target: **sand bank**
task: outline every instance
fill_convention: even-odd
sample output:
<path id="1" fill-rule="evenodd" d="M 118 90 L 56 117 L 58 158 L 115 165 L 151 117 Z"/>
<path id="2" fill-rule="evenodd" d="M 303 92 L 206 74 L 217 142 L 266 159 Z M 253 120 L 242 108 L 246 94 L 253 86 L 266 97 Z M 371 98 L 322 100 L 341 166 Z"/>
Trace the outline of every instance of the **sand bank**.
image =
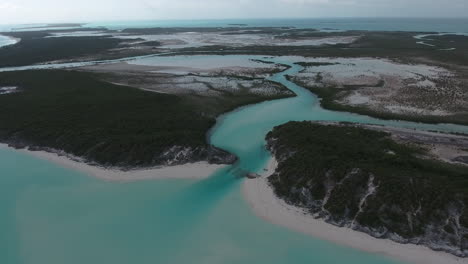
<path id="1" fill-rule="evenodd" d="M 228 165 L 220 165 L 210 164 L 206 162 L 200 162 L 174 166 L 160 167 L 140 169 L 130 170 L 120 170 L 116 168 L 107 168 L 90 165 L 80 161 L 81 159 L 44 151 L 32 151 L 25 149 L 19 149 L 18 151 L 56 164 L 63 167 L 80 171 L 90 176 L 98 178 L 107 181 L 132 181 L 156 179 L 202 179 L 207 178 L 220 169 Z M 5 144 L 0 144 L 0 148 L 10 148 Z"/>
<path id="2" fill-rule="evenodd" d="M 447 253 L 434 251 L 428 248 L 421 246 L 409 244 L 400 244 L 390 240 L 374 238 L 364 233 L 358 232 L 348 228 L 341 228 L 327 223 L 321 220 L 314 219 L 311 215 L 307 214 L 301 209 L 287 204 L 276 196 L 266 180 L 268 176 L 272 174 L 276 168 L 277 162 L 273 159 L 268 166 L 268 172 L 262 177 L 244 181 L 242 189 L 244 197 L 251 207 L 256 215 L 274 224 L 283 226 L 291 229 L 300 232 L 341 245 L 372 253 L 381 254 L 392 258 L 411 263 L 420 264 L 455 264 L 468 263 L 468 259 L 459 258 Z"/>
<path id="3" fill-rule="evenodd" d="M 13 45 L 21 41 L 21 40 L 22 39 L 9 36 L 4 35 L 0 35 L 0 47 L 9 46 L 9 45 Z"/>

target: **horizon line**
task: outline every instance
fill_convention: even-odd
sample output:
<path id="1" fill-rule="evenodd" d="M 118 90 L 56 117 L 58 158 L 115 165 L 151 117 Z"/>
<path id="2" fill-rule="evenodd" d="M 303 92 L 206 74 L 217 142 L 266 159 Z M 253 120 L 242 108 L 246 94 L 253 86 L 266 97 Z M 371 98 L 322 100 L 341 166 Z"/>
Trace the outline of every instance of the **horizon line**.
<path id="1" fill-rule="evenodd" d="M 240 18 L 192 18 L 194 19 L 186 18 L 176 18 L 154 19 L 121 19 L 99 20 L 77 21 L 72 21 L 68 20 L 49 22 L 36 22 L 14 23 L 0 23 L 0 25 L 6 26 L 9 25 L 33 25 L 44 24 L 49 25 L 71 23 L 81 24 L 85 24 L 105 22 L 139 22 L 148 21 L 146 22 L 155 21 L 211 21 L 234 20 L 300 20 L 304 20 L 308 19 L 312 20 L 331 19 L 445 19 L 449 20 L 468 19 L 468 17 L 447 17 L 443 16 L 437 17 L 415 16 L 349 16 L 341 16 L 337 17 L 331 16 L 329 17 L 262 17 Z"/>

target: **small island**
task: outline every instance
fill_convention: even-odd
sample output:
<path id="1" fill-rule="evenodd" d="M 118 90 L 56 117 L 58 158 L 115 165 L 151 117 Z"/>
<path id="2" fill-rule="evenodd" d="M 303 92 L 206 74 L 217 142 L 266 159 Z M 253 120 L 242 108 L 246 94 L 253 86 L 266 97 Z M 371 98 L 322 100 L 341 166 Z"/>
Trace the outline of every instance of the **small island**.
<path id="1" fill-rule="evenodd" d="M 267 179 L 277 196 L 289 204 L 303 209 L 312 218 L 322 219 L 331 224 L 364 232 L 376 238 L 386 238 L 401 243 L 424 245 L 439 251 L 446 251 L 461 257 L 468 256 L 468 211 L 464 208 L 468 202 L 468 165 L 463 157 L 468 157 L 468 137 L 455 135 L 372 126 L 337 123 L 291 122 L 277 127 L 267 135 L 268 148 L 273 154 L 278 163 L 277 167 Z M 458 154 L 447 161 L 446 152 Z"/>

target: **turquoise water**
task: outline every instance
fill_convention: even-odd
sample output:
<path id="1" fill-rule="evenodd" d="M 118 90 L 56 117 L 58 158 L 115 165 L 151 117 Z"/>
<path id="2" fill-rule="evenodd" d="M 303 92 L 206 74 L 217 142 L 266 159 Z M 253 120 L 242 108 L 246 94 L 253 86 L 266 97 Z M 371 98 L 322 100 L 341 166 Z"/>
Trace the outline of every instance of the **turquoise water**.
<path id="1" fill-rule="evenodd" d="M 166 20 L 144 21 L 130 21 L 96 22 L 84 25 L 87 27 L 94 27 L 103 26 L 112 29 L 116 29 L 133 28 L 137 27 L 141 28 L 150 27 L 225 27 L 234 24 L 246 24 L 253 27 L 278 27 L 287 26 L 299 28 L 310 28 L 324 30 L 332 29 L 339 30 L 403 31 L 436 32 L 468 32 L 468 18 L 304 18 L 302 19 L 234 19 L 212 20 Z"/>
<path id="2" fill-rule="evenodd" d="M 399 263 L 380 256 L 339 246 L 273 225 L 256 217 L 242 197 L 240 187 L 244 179 L 234 177 L 234 172 L 238 167 L 260 172 L 269 157 L 264 148 L 264 135 L 274 126 L 290 120 L 339 120 L 357 122 L 367 122 L 417 128 L 468 131 L 468 127 L 449 125 L 425 125 L 406 122 L 382 121 L 363 116 L 322 110 L 315 96 L 302 88 L 285 81 L 283 74 L 292 74 L 300 70 L 300 66 L 294 65 L 291 69 L 282 74 L 274 75 L 272 79 L 281 82 L 297 93 L 298 97 L 272 101 L 242 108 L 221 118 L 211 134 L 210 139 L 213 144 L 231 151 L 240 157 L 240 163 L 222 170 L 205 180 L 161 180 L 126 183 L 114 183 L 104 182 L 9 149 L 0 149 L 0 207 L 3 212 L 0 216 L 0 263 L 43 264 L 93 264 L 198 263 L 259 263 L 278 264 L 282 263 L 353 264 L 394 264 Z M 290 64 L 292 62 L 278 60 L 274 61 Z"/>
<path id="3" fill-rule="evenodd" d="M 0 218 L 0 263 L 69 264 L 94 263 L 98 264 L 161 263 L 234 263 L 347 263 L 358 264 L 377 263 L 386 264 L 395 263 L 380 257 L 337 246 L 280 228 L 267 223 L 253 215 L 240 195 L 240 181 L 224 170 L 204 181 L 176 180 L 152 181 L 120 184 L 102 182 L 10 150 L 0 149 L 1 184 L 0 203 L 3 212 Z"/>
<path id="4" fill-rule="evenodd" d="M 17 41 L 9 37 L 8 37 L 1 35 L 0 36 L 0 48 L 6 46 L 11 45 L 16 43 Z"/>
<path id="5" fill-rule="evenodd" d="M 165 27 L 225 27 L 234 24 L 246 24 L 253 27 L 276 27 L 287 26 L 301 28 L 310 28 L 324 30 L 334 29 L 335 30 L 367 30 L 390 31 L 408 31 L 431 32 L 468 32 L 468 18 L 303 18 L 301 19 L 235 19 L 201 20 L 173 20 L 117 21 L 91 22 L 84 25 L 86 27 L 104 27 L 117 30 L 128 28 Z M 45 24 L 37 24 L 35 25 L 0 25 L 0 31 L 14 31 L 27 26 L 45 26 Z M 65 28 L 48 28 L 52 30 Z M 29 29 L 27 30 L 43 30 L 42 29 Z"/>

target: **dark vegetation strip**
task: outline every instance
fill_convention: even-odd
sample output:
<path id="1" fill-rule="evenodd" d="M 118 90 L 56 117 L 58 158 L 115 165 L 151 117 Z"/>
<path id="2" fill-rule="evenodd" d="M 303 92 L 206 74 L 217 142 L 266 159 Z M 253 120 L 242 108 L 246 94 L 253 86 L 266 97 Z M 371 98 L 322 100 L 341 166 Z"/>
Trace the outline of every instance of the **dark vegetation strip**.
<path id="1" fill-rule="evenodd" d="M 72 59 L 82 57 L 92 56 L 106 51 L 110 49 L 116 48 L 124 41 L 118 39 L 106 37 L 67 37 L 47 38 L 47 33 L 41 32 L 29 32 L 21 33 L 7 33 L 10 36 L 21 38 L 21 41 L 17 44 L 0 48 L 0 67 L 22 66 L 58 60 Z"/>
<path id="2" fill-rule="evenodd" d="M 174 34 L 191 32 L 204 33 L 218 33 L 227 35 L 234 34 L 280 34 L 286 31 L 290 31 L 294 32 L 298 30 L 287 27 L 253 27 L 233 26 L 228 27 L 182 27 L 160 28 L 129 28 L 122 30 L 123 33 L 140 35 L 153 34 Z M 314 30 L 309 30 L 299 30 L 302 31 L 316 31 Z"/>

